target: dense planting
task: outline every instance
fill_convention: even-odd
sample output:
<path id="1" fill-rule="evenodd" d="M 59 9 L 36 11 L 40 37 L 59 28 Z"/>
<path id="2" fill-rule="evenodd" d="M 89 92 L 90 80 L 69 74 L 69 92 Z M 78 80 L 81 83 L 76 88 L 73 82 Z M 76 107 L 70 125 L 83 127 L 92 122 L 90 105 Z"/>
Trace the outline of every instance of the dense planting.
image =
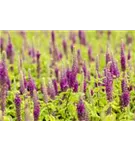
<path id="1" fill-rule="evenodd" d="M 22 121 L 26 120 L 27 121 L 76 121 L 76 120 L 85 121 L 126 120 L 135 120 L 135 44 L 134 40 L 135 36 L 135 31 L 79 31 L 0 31 L 0 120 Z"/>

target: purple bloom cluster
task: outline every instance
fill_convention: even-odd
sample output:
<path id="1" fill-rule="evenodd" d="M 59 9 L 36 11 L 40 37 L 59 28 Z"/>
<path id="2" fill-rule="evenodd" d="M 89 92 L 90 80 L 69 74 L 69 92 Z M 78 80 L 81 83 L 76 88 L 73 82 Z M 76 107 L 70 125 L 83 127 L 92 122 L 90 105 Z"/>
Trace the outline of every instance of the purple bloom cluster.
<path id="1" fill-rule="evenodd" d="M 115 60 L 112 58 L 112 61 L 110 67 L 110 71 L 113 76 L 114 77 L 118 78 L 120 76 L 120 72 L 119 71 L 118 66 Z"/>
<path id="2" fill-rule="evenodd" d="M 125 51 L 124 53 L 125 47 L 123 43 L 121 45 L 121 67 L 122 71 L 125 71 L 126 69 L 126 60 Z"/>
<path id="3" fill-rule="evenodd" d="M 106 68 L 105 72 L 106 76 L 105 80 L 105 84 L 107 99 L 108 101 L 112 101 L 113 95 L 112 96 L 113 88 L 113 80 L 112 75 L 108 68 Z"/>
<path id="4" fill-rule="evenodd" d="M 121 99 L 121 103 L 122 107 L 127 107 L 129 105 L 130 99 L 130 95 L 128 90 L 125 90 L 122 94 Z"/>
<path id="5" fill-rule="evenodd" d="M 34 80 L 30 77 L 28 81 L 27 82 L 27 89 L 30 93 L 31 97 L 33 97 L 33 92 L 36 88 L 36 86 Z"/>
<path id="6" fill-rule="evenodd" d="M 108 50 L 107 49 L 106 56 L 106 65 L 112 60 L 111 57 L 111 56 Z"/>
<path id="7" fill-rule="evenodd" d="M 38 50 L 36 55 L 37 59 L 37 76 L 39 79 L 40 75 L 40 52 Z"/>
<path id="8" fill-rule="evenodd" d="M 121 83 L 122 92 L 121 99 L 121 106 L 123 107 L 127 107 L 129 105 L 130 99 L 130 94 L 128 88 L 126 79 L 123 79 Z"/>
<path id="9" fill-rule="evenodd" d="M 38 102 L 34 104 L 34 108 L 33 112 L 34 116 L 34 121 L 38 121 L 40 112 L 40 106 Z"/>
<path id="10" fill-rule="evenodd" d="M 0 51 L 2 52 L 4 48 L 4 39 L 2 38 L 0 38 Z"/>
<path id="11" fill-rule="evenodd" d="M 61 78 L 60 82 L 60 86 L 62 91 L 66 91 L 68 87 L 68 81 L 66 76 L 64 74 Z"/>
<path id="12" fill-rule="evenodd" d="M 21 104 L 21 100 L 18 94 L 17 94 L 14 101 L 15 102 L 16 112 L 17 120 L 20 121 L 21 121 L 21 114 L 20 110 Z"/>
<path id="13" fill-rule="evenodd" d="M 77 106 L 78 119 L 81 121 L 86 121 L 87 119 L 87 117 L 85 105 L 83 100 L 81 98 L 77 105 Z"/>
<path id="14" fill-rule="evenodd" d="M 85 46 L 87 43 L 86 44 L 86 39 L 85 32 L 81 30 L 78 32 L 79 40 L 80 40 L 80 44 L 81 44 Z"/>

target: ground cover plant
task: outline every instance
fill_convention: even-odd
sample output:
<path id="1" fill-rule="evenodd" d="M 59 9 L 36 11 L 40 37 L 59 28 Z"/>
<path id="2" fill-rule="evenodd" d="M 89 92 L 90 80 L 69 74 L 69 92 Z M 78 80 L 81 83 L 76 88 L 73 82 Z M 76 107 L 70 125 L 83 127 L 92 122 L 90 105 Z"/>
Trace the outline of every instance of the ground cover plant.
<path id="1" fill-rule="evenodd" d="M 79 30 L 81 31 L 0 31 L 0 121 L 11 121 L 117 121 L 126 121 L 135 120 L 135 40 L 135 31 L 85 31 Z"/>

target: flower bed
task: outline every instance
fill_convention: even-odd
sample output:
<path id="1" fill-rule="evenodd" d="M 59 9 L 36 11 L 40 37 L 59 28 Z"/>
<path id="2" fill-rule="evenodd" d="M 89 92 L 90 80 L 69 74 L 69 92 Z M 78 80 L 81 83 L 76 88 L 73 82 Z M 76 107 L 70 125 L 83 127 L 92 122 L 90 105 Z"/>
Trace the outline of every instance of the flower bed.
<path id="1" fill-rule="evenodd" d="M 0 31 L 0 120 L 15 121 L 85 121 L 118 121 L 135 120 L 135 42 L 134 44 L 135 32 L 133 31 L 85 31 L 79 30 L 81 31 Z"/>

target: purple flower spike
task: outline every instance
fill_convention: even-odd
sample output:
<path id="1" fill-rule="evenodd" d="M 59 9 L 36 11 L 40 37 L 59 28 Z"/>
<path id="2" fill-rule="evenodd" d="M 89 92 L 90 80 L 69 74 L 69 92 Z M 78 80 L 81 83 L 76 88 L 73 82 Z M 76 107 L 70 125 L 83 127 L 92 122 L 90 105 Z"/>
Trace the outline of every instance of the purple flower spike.
<path id="1" fill-rule="evenodd" d="M 129 48 L 128 52 L 128 56 L 127 59 L 130 60 L 131 58 L 131 50 Z"/>
<path id="2" fill-rule="evenodd" d="M 124 50 L 125 47 L 123 43 L 121 45 L 121 67 L 122 71 L 125 71 L 126 69 L 126 58 Z"/>
<path id="3" fill-rule="evenodd" d="M 25 80 L 24 82 L 25 78 L 24 75 L 22 71 L 20 71 L 20 94 L 22 94 L 23 95 L 25 91 L 26 85 L 25 84 Z"/>
<path id="4" fill-rule="evenodd" d="M 74 51 L 74 45 L 72 43 L 70 47 L 71 49 L 72 54 Z"/>
<path id="5" fill-rule="evenodd" d="M 54 79 L 52 81 L 55 91 L 56 96 L 58 93 L 57 81 Z"/>
<path id="6" fill-rule="evenodd" d="M 107 49 L 106 56 L 106 66 L 111 60 L 111 56 L 108 50 Z"/>
<path id="7" fill-rule="evenodd" d="M 7 69 L 5 63 L 6 62 L 1 61 L 0 64 L 0 82 L 2 86 L 2 83 L 6 82 L 8 77 L 8 74 Z"/>
<path id="8" fill-rule="evenodd" d="M 69 68 L 66 72 L 67 80 L 68 80 L 68 84 L 70 88 L 73 88 L 76 81 L 76 74 L 77 76 L 76 72 L 70 71 Z"/>
<path id="9" fill-rule="evenodd" d="M 87 70 L 85 62 L 83 66 L 84 67 L 82 67 L 85 79 L 87 76 Z"/>
<path id="10" fill-rule="evenodd" d="M 4 39 L 2 38 L 0 38 L 0 51 L 2 52 L 4 48 Z"/>
<path id="11" fill-rule="evenodd" d="M 86 93 L 87 85 L 87 83 L 84 79 L 84 87 L 83 92 Z"/>
<path id="12" fill-rule="evenodd" d="M 92 89 L 90 91 L 92 97 L 94 95 L 94 91 Z"/>
<path id="13" fill-rule="evenodd" d="M 50 82 L 49 80 L 48 86 L 48 90 L 47 88 L 48 94 L 51 98 L 52 99 L 54 99 L 56 95 L 56 93 L 54 85 L 51 80 Z"/>
<path id="14" fill-rule="evenodd" d="M 123 79 L 121 83 L 122 92 L 126 91 L 128 87 L 127 88 L 127 83 L 125 79 Z"/>
<path id="15" fill-rule="evenodd" d="M 118 78 L 120 76 L 120 72 L 119 71 L 118 66 L 115 60 L 112 58 L 112 61 L 110 67 L 110 71 L 112 74 L 112 76 Z"/>
<path id="16" fill-rule="evenodd" d="M 130 95 L 128 90 L 127 90 L 123 92 L 121 98 L 121 103 L 122 107 L 127 107 L 129 105 L 130 99 Z"/>
<path id="17" fill-rule="evenodd" d="M 31 97 L 33 97 L 33 93 L 36 88 L 34 80 L 30 77 L 27 83 L 27 89 L 30 93 Z"/>
<path id="18" fill-rule="evenodd" d="M 36 55 L 37 59 L 37 76 L 39 79 L 40 75 L 40 55 L 39 50 Z"/>
<path id="19" fill-rule="evenodd" d="M 78 92 L 78 87 L 79 85 L 77 80 L 74 84 L 73 91 L 74 92 Z"/>
<path id="20" fill-rule="evenodd" d="M 77 58 L 74 58 L 72 68 L 72 73 L 76 76 L 78 72 L 79 68 L 78 62 Z"/>
<path id="21" fill-rule="evenodd" d="M 9 41 L 6 49 L 7 55 L 8 60 L 9 59 L 13 53 L 13 47 L 11 41 Z"/>
<path id="22" fill-rule="evenodd" d="M 61 79 L 60 84 L 61 89 L 62 91 L 66 91 L 68 87 L 68 83 L 67 78 L 63 76 Z"/>
<path id="23" fill-rule="evenodd" d="M 73 44 L 77 43 L 76 42 L 76 37 L 75 33 L 71 32 L 70 33 L 69 39 L 72 41 Z"/>
<path id="24" fill-rule="evenodd" d="M 85 105 L 82 99 L 81 98 L 78 104 L 77 103 L 77 107 L 78 119 L 81 121 L 86 121 L 87 120 L 87 116 L 86 112 Z"/>
<path id="25" fill-rule="evenodd" d="M 57 68 L 55 68 L 55 75 L 57 79 L 58 82 L 59 79 L 59 69 Z"/>
<path id="26" fill-rule="evenodd" d="M 9 60 L 11 65 L 12 63 L 13 65 L 14 57 L 13 45 L 12 45 L 10 37 L 9 36 L 8 44 L 6 50 L 7 57 Z M 11 69 L 13 69 L 12 67 Z"/>
<path id="27" fill-rule="evenodd" d="M 38 121 L 40 112 L 40 107 L 39 102 L 38 102 L 34 104 L 34 109 L 33 113 L 34 117 L 34 121 Z"/>
<path id="28" fill-rule="evenodd" d="M 86 43 L 86 39 L 84 31 L 80 30 L 78 33 L 79 38 L 80 42 L 80 44 L 84 45 L 85 47 Z"/>
<path id="29" fill-rule="evenodd" d="M 98 74 L 99 72 L 99 56 L 97 54 L 96 59 L 96 70 Z"/>
<path id="30" fill-rule="evenodd" d="M 20 110 L 21 104 L 21 100 L 18 94 L 17 94 L 14 101 L 15 103 L 16 108 L 16 112 L 17 120 L 20 121 L 21 121 L 21 114 Z"/>
<path id="31" fill-rule="evenodd" d="M 47 89 L 44 82 L 45 82 L 43 78 L 42 81 L 41 90 L 43 94 L 44 102 L 47 103 L 48 102 L 48 98 Z"/>
<path id="32" fill-rule="evenodd" d="M 81 41 L 82 33 L 84 31 L 80 30 L 79 29 L 78 33 L 79 38 Z"/>
<path id="33" fill-rule="evenodd" d="M 53 30 L 51 33 L 51 38 L 53 45 L 55 42 L 55 32 Z"/>
<path id="34" fill-rule="evenodd" d="M 5 52 L 1 53 L 3 54 L 2 61 L 0 61 L 0 97 L 1 101 L 0 102 L 2 113 L 3 117 L 4 115 L 6 103 L 6 100 L 7 92 L 10 87 L 10 79 L 9 81 L 8 73 L 5 61 L 6 56 L 5 58 Z"/>
<path id="35" fill-rule="evenodd" d="M 92 48 L 89 44 L 88 51 L 88 55 L 89 61 L 94 61 L 94 59 L 92 55 Z"/>
<path id="36" fill-rule="evenodd" d="M 113 95 L 112 96 L 113 88 L 113 80 L 112 75 L 108 68 L 107 67 L 105 73 L 106 71 L 105 75 L 106 73 L 106 79 L 104 80 L 106 89 L 107 100 L 110 101 L 108 102 L 112 101 Z"/>
<path id="37" fill-rule="evenodd" d="M 66 40 L 64 40 L 62 41 L 63 49 L 66 56 L 67 54 L 67 44 Z"/>

